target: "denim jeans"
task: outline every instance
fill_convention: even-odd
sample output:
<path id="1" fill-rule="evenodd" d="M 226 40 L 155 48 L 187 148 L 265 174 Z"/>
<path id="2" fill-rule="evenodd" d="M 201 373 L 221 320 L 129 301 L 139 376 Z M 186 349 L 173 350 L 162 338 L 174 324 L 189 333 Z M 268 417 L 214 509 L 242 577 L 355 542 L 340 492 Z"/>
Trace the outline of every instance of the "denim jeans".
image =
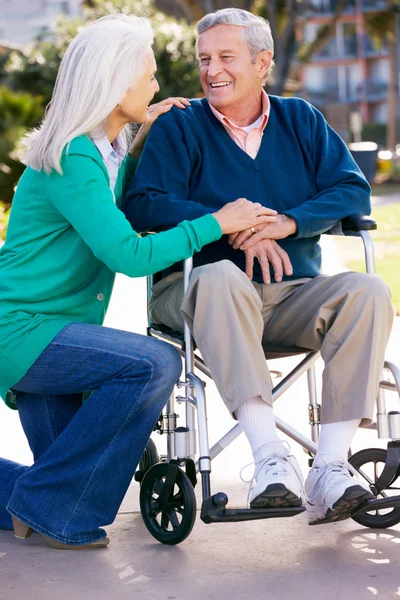
<path id="1" fill-rule="evenodd" d="M 10 461 L 0 461 L 0 482 L 12 479 L 14 483 L 7 510 L 37 531 L 62 543 L 82 545 L 101 539 L 107 535 L 101 527 L 113 522 L 133 475 L 151 431 L 181 372 L 181 362 L 178 352 L 172 347 L 162 342 L 135 334 L 87 324 L 71 323 L 58 334 L 19 383 L 14 386 L 23 424 L 36 460 L 32 467 L 22 467 Z M 88 390 L 94 391 L 81 406 L 79 395 Z"/>
<path id="2" fill-rule="evenodd" d="M 82 404 L 82 394 L 52 396 L 48 395 L 40 395 L 15 391 L 17 401 L 19 417 L 35 461 L 43 454 L 65 428 Z M 11 516 L 6 507 L 13 491 L 16 480 L 30 467 L 15 462 L 0 458 L 0 529 L 13 529 Z"/>

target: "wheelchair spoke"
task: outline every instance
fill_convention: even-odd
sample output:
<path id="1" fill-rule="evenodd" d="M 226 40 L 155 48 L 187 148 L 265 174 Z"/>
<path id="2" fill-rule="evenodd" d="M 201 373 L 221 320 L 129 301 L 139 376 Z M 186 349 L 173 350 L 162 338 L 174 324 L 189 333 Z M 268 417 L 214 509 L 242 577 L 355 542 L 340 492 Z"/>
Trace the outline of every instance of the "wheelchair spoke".
<path id="1" fill-rule="evenodd" d="M 167 530 L 168 528 L 169 520 L 169 516 L 166 509 L 165 508 L 162 512 L 161 523 L 161 528 Z"/>
<path id="2" fill-rule="evenodd" d="M 179 520 L 174 510 L 172 509 L 171 509 L 166 512 L 168 512 L 168 516 L 172 526 L 175 529 L 179 527 Z"/>

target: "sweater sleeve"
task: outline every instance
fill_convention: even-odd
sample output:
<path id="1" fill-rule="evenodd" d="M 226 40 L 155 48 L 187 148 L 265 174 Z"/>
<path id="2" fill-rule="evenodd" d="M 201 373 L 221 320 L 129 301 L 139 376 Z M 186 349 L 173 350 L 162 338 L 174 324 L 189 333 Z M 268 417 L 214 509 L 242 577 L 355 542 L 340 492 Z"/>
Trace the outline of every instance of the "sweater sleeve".
<path id="1" fill-rule="evenodd" d="M 192 220 L 204 215 L 215 212 L 215 208 L 209 207 L 197 202 L 190 200 L 189 187 L 192 171 L 192 166 L 188 152 L 177 131 L 175 135 L 166 124 L 167 119 L 159 119 L 153 126 L 141 156 L 135 173 L 123 202 L 122 208 L 128 220 L 137 231 L 147 231 L 151 229 L 166 229 L 174 226 L 184 220 Z"/>
<path id="2" fill-rule="evenodd" d="M 371 213 L 370 194 L 370 187 L 340 136 L 331 128 L 319 112 L 315 110 L 317 125 L 314 136 L 316 141 L 313 145 L 313 159 L 318 193 L 302 204 L 292 209 L 285 211 L 286 215 L 291 217 L 297 222 L 297 232 L 293 238 L 306 238 L 321 234 L 329 230 L 338 222 L 346 217 L 354 214 L 367 215 Z"/>
<path id="3" fill-rule="evenodd" d="M 199 251 L 205 244 L 218 240 L 222 234 L 218 221 L 210 214 L 191 222 L 184 222 L 167 232 L 142 238 L 135 232 L 121 211 L 115 206 L 112 194 L 101 166 L 92 158 L 82 155 L 70 155 L 62 162 L 63 175 L 54 172 L 46 178 L 46 182 L 51 201 L 59 212 L 78 233 L 97 258 L 107 265 L 113 272 L 121 272 L 132 277 L 139 277 L 160 271 L 180 260 L 190 257 L 193 253 Z"/>

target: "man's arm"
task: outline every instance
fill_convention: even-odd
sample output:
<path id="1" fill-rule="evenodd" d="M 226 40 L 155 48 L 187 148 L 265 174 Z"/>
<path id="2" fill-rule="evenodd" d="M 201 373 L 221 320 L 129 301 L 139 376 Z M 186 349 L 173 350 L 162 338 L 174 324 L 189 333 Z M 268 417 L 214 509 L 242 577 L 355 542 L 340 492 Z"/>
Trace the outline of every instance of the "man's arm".
<path id="1" fill-rule="evenodd" d="M 174 137 L 173 127 L 166 124 L 166 117 L 160 119 L 153 126 L 141 156 L 135 173 L 123 202 L 122 208 L 127 218 L 135 230 L 141 231 L 166 229 L 175 226 L 185 220 L 192 220 L 215 211 L 217 209 L 189 200 L 189 184 L 192 171 L 192 167 L 186 147 L 180 138 L 178 128 Z"/>
<path id="2" fill-rule="evenodd" d="M 296 220 L 297 228 L 294 238 L 310 237 L 321 234 L 327 231 L 344 218 L 353 214 L 362 214 L 367 215 L 371 213 L 370 194 L 370 187 L 340 136 L 330 127 L 321 114 L 316 111 L 318 124 L 315 134 L 315 141 L 313 145 L 313 160 L 315 168 L 315 177 L 318 193 L 298 207 L 285 211 L 285 215 Z"/>
<path id="3" fill-rule="evenodd" d="M 317 125 L 314 136 L 315 140 L 312 151 L 315 173 L 315 177 L 318 193 L 308 200 L 297 207 L 288 210 L 282 215 L 277 216 L 276 222 L 256 229 L 256 234 L 251 236 L 247 231 L 230 237 L 230 242 L 234 247 L 244 250 L 251 247 L 262 239 L 282 239 L 289 236 L 295 238 L 312 237 L 326 232 L 343 219 L 354 214 L 369 215 L 371 211 L 370 194 L 370 187 L 340 136 L 331 128 L 320 113 L 314 109 Z"/>

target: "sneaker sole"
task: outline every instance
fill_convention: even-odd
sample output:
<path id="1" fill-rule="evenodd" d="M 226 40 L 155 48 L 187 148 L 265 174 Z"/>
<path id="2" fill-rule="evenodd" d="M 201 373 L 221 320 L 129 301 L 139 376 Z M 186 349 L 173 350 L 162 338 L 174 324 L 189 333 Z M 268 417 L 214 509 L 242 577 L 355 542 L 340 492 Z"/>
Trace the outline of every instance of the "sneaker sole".
<path id="1" fill-rule="evenodd" d="M 352 514 L 368 502 L 368 500 L 374 499 L 374 497 L 371 493 L 361 486 L 358 485 L 347 488 L 341 498 L 339 498 L 323 517 L 312 518 L 312 513 L 314 508 L 311 504 L 309 511 L 310 518 L 309 525 L 315 525 L 341 521 L 351 517 Z"/>
<path id="2" fill-rule="evenodd" d="M 265 490 L 250 502 L 250 508 L 273 508 L 296 507 L 302 506 L 303 503 L 301 498 L 288 489 L 282 484 L 269 484 Z"/>

